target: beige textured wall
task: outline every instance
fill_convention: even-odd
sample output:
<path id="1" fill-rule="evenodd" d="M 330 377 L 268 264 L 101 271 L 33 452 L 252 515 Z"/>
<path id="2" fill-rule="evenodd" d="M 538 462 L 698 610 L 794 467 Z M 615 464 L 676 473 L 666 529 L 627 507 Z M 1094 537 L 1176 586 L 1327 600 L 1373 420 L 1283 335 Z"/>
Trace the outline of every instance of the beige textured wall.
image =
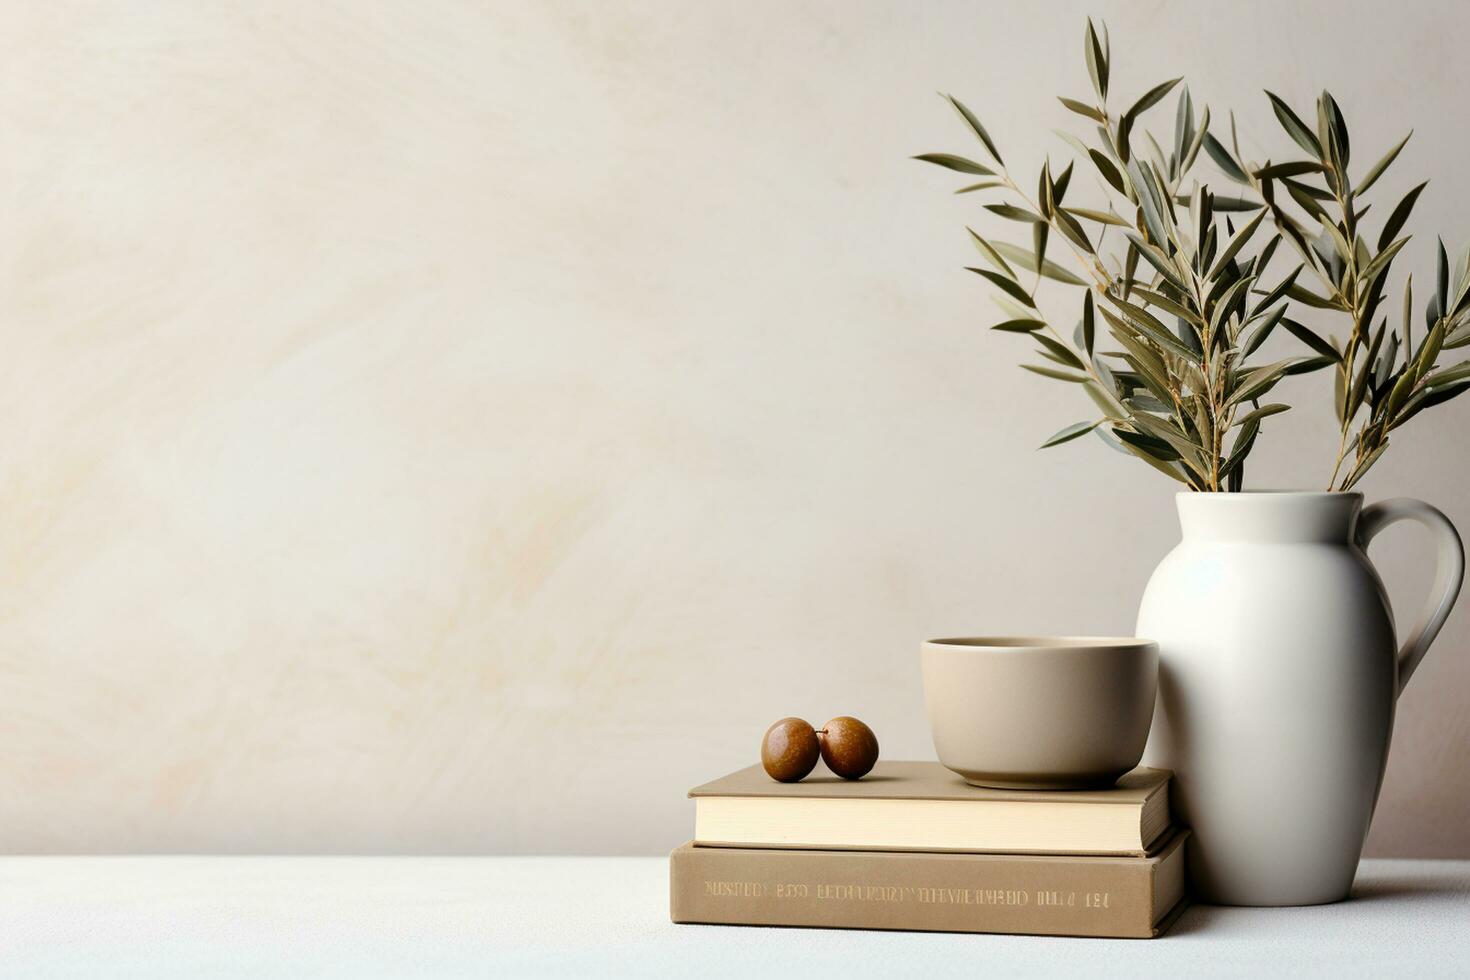
<path id="1" fill-rule="evenodd" d="M 1036 443 L 1089 410 L 1079 397 L 1016 370 L 1017 345 L 992 333 L 961 226 L 976 206 L 946 194 L 954 181 L 905 157 L 968 144 L 934 90 L 965 96 L 1025 170 L 1063 149 L 1046 131 L 1068 122 L 1053 93 L 1084 93 L 1079 4 L 891 3 L 178 3 L 6 5 L 0 47 L 0 851 L 662 851 L 689 834 L 686 786 L 753 760 L 764 725 L 782 715 L 865 717 L 891 756 L 930 756 L 914 648 L 922 636 L 970 631 L 1128 631 L 1145 577 L 1176 536 L 1170 486 L 1093 442 L 1038 455 Z M 1112 25 L 1121 93 L 1187 71 L 1198 101 L 1236 106 L 1257 158 L 1285 145 L 1258 90 L 1266 85 L 1302 104 L 1330 83 L 1365 155 L 1417 128 L 1385 193 L 1432 176 L 1413 230 L 1468 235 L 1465 13 L 1460 4 L 1231 4 L 1097 4 Z M 1405 697 L 1372 845 L 1376 853 L 1470 855 L 1470 617 L 1459 611 Z M 1468 399 L 1411 427 L 1365 489 L 1428 498 L 1470 529 Z M 1314 407 L 1269 426 L 1250 483 L 1301 486 L 1324 482 L 1330 452 L 1323 380 L 1293 382 Z M 1411 603 L 1429 582 L 1414 532 L 1393 532 L 1380 554 L 1397 599 Z M 1432 237 L 1415 240 L 1404 263 L 1426 268 Z"/>

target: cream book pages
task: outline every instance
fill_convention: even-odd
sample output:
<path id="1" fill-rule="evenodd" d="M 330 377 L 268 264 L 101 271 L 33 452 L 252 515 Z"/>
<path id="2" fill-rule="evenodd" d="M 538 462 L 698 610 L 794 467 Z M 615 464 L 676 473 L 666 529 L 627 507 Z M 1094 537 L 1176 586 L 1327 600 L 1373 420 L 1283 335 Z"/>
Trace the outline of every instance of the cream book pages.
<path id="1" fill-rule="evenodd" d="M 696 803 L 695 842 L 699 845 L 891 850 L 1144 855 L 1169 827 L 1168 772 L 1141 768 L 1125 775 L 1114 788 L 1090 791 L 1008 791 L 973 787 L 936 762 L 881 762 L 864 780 L 850 781 L 816 775 L 798 783 L 778 784 L 755 765 L 690 791 Z"/>

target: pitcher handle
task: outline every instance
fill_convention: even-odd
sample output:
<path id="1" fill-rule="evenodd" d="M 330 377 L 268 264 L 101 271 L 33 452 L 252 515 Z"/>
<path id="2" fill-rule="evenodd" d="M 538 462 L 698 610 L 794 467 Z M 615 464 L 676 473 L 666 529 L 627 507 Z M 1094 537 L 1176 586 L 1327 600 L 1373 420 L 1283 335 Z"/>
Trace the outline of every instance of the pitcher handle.
<path id="1" fill-rule="evenodd" d="M 1398 654 L 1398 689 L 1401 693 L 1449 615 L 1462 585 L 1465 567 L 1465 557 L 1461 539 L 1454 526 L 1442 512 L 1427 503 L 1411 498 L 1394 498 L 1365 507 L 1357 524 L 1357 543 L 1365 552 L 1370 541 L 1387 526 L 1399 520 L 1412 519 L 1427 528 L 1435 539 L 1437 554 L 1436 572 L 1430 598 Z"/>

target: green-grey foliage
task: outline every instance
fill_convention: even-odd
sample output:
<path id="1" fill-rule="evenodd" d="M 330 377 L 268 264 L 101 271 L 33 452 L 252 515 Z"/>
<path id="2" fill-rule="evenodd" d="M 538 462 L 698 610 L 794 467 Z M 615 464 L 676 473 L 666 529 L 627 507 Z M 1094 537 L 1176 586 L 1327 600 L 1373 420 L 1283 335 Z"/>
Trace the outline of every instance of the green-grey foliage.
<path id="1" fill-rule="evenodd" d="M 1407 135 L 1366 169 L 1355 186 L 1351 177 L 1349 131 L 1342 112 L 1334 98 L 1324 91 L 1317 100 L 1315 130 L 1307 125 L 1281 97 L 1267 93 L 1281 126 L 1308 158 L 1258 167 L 1241 164 L 1241 182 L 1266 204 L 1278 233 L 1290 241 L 1306 272 L 1321 289 L 1295 284 L 1286 295 L 1305 305 L 1335 312 L 1343 319 L 1344 340 L 1325 341 L 1300 328 L 1302 338 L 1334 362 L 1334 405 L 1340 428 L 1340 441 L 1330 487 L 1343 490 L 1352 488 L 1386 451 L 1390 433 L 1428 407 L 1448 401 L 1470 388 L 1470 360 L 1440 367 L 1443 352 L 1470 345 L 1470 252 L 1451 265 L 1442 242 L 1438 243 L 1435 286 L 1425 305 L 1423 333 L 1414 338 L 1412 275 L 1404 283 L 1398 331 L 1390 325 L 1387 279 L 1393 262 L 1410 237 L 1399 236 L 1426 183 L 1419 183 L 1398 199 L 1374 237 L 1363 220 L 1371 205 L 1364 195 L 1385 173 L 1409 140 Z"/>
<path id="2" fill-rule="evenodd" d="M 969 231 L 984 264 L 971 268 L 991 286 L 1006 317 L 994 328 L 1030 341 L 1042 362 L 1021 365 L 1035 374 L 1081 387 L 1101 416 L 1068 426 L 1042 443 L 1054 446 L 1092 433 L 1196 491 L 1240 490 L 1246 460 L 1266 420 L 1290 407 L 1266 398 L 1285 377 L 1331 367 L 1342 439 L 1329 488 L 1349 490 L 1381 456 L 1391 432 L 1420 412 L 1470 389 L 1470 361 L 1440 367 L 1442 352 L 1470 344 L 1470 252 L 1451 265 L 1442 245 L 1422 336 L 1412 334 L 1412 282 L 1405 282 L 1401 330 L 1393 331 L 1381 313 L 1391 264 L 1408 239 L 1399 235 L 1424 185 L 1413 188 L 1389 212 L 1371 246 L 1363 227 L 1363 194 L 1383 176 L 1409 139 L 1405 138 L 1365 170 L 1355 190 L 1349 177 L 1350 139 L 1341 109 L 1326 91 L 1320 96 L 1313 127 L 1274 93 L 1266 93 L 1272 111 L 1296 149 L 1281 161 L 1249 162 L 1240 151 L 1233 113 L 1225 139 L 1210 131 L 1210 109 L 1197 110 L 1181 78 L 1158 83 L 1117 111 L 1109 106 L 1111 42 L 1088 20 L 1083 47 L 1093 98 L 1058 97 L 1066 108 L 1091 124 L 1089 135 L 1062 134 L 1077 156 L 1060 171 L 1044 163 L 1032 194 L 1009 171 L 990 132 L 964 103 L 945 95 L 984 154 L 980 160 L 948 153 L 923 154 L 916 159 L 981 179 L 959 190 L 985 195 L 984 208 L 992 217 L 1011 222 L 1026 245 Z M 1035 292 L 1043 278 L 1084 289 L 1076 329 L 1064 331 L 1038 308 Z M 1301 322 L 1293 307 L 1332 311 L 1347 318 L 1345 340 L 1323 338 Z M 1160 141 L 1141 124 L 1145 115 L 1176 91 L 1171 138 Z M 1297 355 L 1269 362 L 1253 358 L 1278 326 L 1301 344 Z M 1239 189 L 1219 195 L 1194 170 L 1202 154 Z M 1074 167 L 1092 172 L 1104 203 L 1078 203 Z M 1282 273 L 1267 270 L 1284 238 L 1292 260 Z"/>

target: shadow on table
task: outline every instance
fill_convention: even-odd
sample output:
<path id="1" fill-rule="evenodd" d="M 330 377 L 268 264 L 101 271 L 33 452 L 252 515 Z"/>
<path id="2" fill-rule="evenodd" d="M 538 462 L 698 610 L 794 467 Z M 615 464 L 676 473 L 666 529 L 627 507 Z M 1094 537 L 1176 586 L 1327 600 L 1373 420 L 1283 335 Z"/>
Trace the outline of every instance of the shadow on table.
<path id="1" fill-rule="evenodd" d="M 1355 883 L 1348 902 L 1383 902 L 1395 900 L 1412 900 L 1419 903 L 1441 896 L 1461 901 L 1469 889 L 1463 880 L 1448 879 L 1438 880 L 1406 875 L 1398 875 L 1366 882 Z"/>
<path id="2" fill-rule="evenodd" d="M 1163 933 L 1161 938 L 1176 937 L 1203 932 L 1208 932 L 1210 928 L 1210 913 L 1216 909 L 1212 906 L 1201 906 L 1191 902 L 1167 930 Z"/>
<path id="3" fill-rule="evenodd" d="M 1387 905 L 1394 903 L 1412 904 L 1421 912 L 1428 906 L 1442 903 L 1461 908 L 1470 889 L 1463 878 L 1437 878 L 1420 874 L 1399 874 L 1356 883 L 1347 902 L 1316 906 L 1288 907 L 1293 908 L 1330 910 L 1347 904 L 1368 903 Z M 1217 913 L 1232 911 L 1238 907 L 1213 905 L 1191 902 L 1165 935 L 1178 936 L 1210 931 Z"/>

